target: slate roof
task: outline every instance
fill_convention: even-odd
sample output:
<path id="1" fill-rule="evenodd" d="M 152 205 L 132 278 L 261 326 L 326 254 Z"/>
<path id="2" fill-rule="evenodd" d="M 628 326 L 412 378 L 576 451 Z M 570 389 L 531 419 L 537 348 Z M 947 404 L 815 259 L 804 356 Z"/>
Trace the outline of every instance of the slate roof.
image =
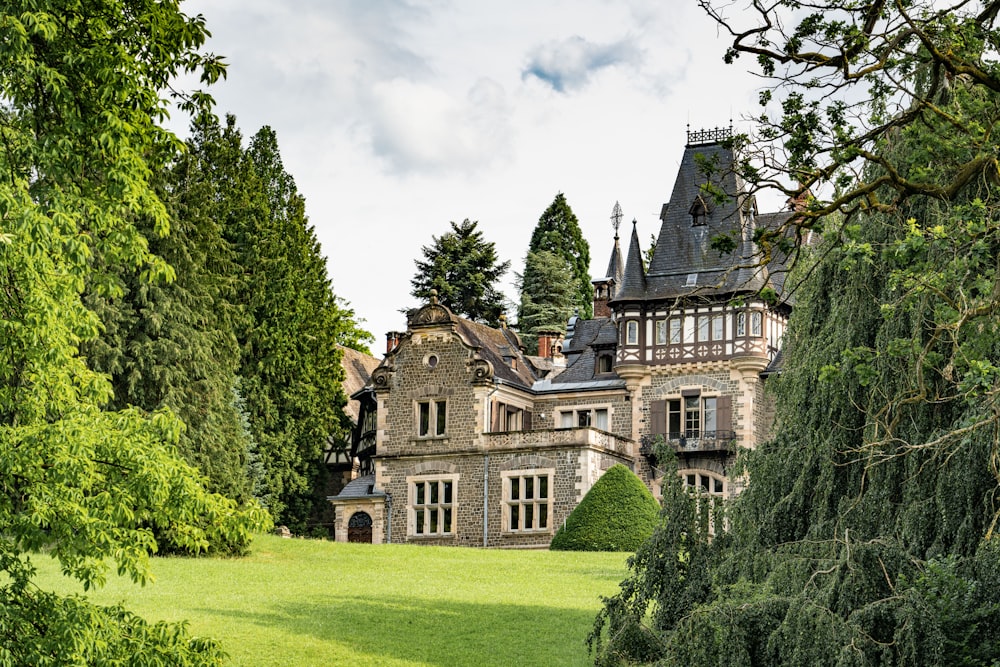
<path id="1" fill-rule="evenodd" d="M 469 343 L 480 348 L 479 355 L 492 364 L 496 378 L 509 384 L 528 389 L 534 383 L 535 379 L 531 364 L 523 352 L 520 340 L 515 332 L 507 328 L 497 329 L 452 314 L 452 319 L 458 332 Z M 511 359 L 516 361 L 515 368 L 511 367 Z"/>
<path id="2" fill-rule="evenodd" d="M 776 280 L 771 277 L 781 267 L 779 260 L 765 267 L 756 266 L 759 253 L 753 239 L 756 227 L 777 225 L 787 220 L 791 212 L 756 215 L 756 203 L 747 194 L 746 185 L 731 168 L 733 158 L 731 149 L 720 143 L 706 143 L 686 146 L 669 201 L 661 212 L 661 227 L 653 257 L 647 272 L 642 271 L 642 252 L 634 229 L 623 281 L 612 301 L 656 300 L 698 295 L 711 296 L 758 290 L 769 285 L 780 292 L 784 276 Z M 722 254 L 710 247 L 712 238 L 723 234 L 731 236 L 737 242 L 733 252 Z M 704 189 L 709 180 L 698 163 L 712 164 L 711 191 Z M 700 202 L 705 224 L 695 225 L 692 212 Z M 725 195 L 720 202 L 711 195 L 719 190 Z"/>
<path id="3" fill-rule="evenodd" d="M 614 280 L 616 285 L 621 285 L 624 274 L 624 267 L 617 230 L 614 239 L 613 249 L 609 261 L 605 276 L 602 280 Z M 593 282 L 602 282 L 600 280 Z"/>
<path id="4" fill-rule="evenodd" d="M 535 383 L 535 391 L 558 390 L 570 390 L 565 385 L 574 384 L 573 390 L 624 385 L 623 381 L 614 373 L 595 374 L 596 366 L 596 357 L 600 350 L 605 349 L 613 353 L 617 342 L 617 327 L 610 318 L 596 318 L 588 320 L 576 320 L 573 337 L 566 342 L 563 352 L 567 360 L 567 368 L 550 379 Z M 577 384 L 587 383 L 586 387 Z"/>
<path id="5" fill-rule="evenodd" d="M 381 497 L 386 495 L 383 490 L 374 489 L 375 481 L 375 475 L 363 475 L 351 481 L 342 489 L 340 493 L 333 497 L 337 499 L 345 499 L 375 497 Z"/>
<path id="6" fill-rule="evenodd" d="M 343 382 L 343 387 L 347 396 L 351 396 L 367 385 L 373 370 L 381 363 L 379 359 L 350 348 L 339 346 L 342 353 L 341 364 L 345 371 L 345 378 Z M 360 404 L 355 400 L 349 400 L 344 407 L 344 411 L 356 424 L 359 416 Z"/>

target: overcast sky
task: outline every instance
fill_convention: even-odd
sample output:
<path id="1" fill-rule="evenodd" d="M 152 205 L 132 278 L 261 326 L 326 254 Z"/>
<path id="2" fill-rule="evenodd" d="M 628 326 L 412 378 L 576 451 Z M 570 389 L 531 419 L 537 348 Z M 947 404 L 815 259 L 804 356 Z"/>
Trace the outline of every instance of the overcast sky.
<path id="1" fill-rule="evenodd" d="M 212 89 L 219 114 L 234 113 L 246 138 L 266 124 L 275 129 L 286 169 L 294 176 L 323 249 L 335 293 L 349 302 L 376 340 L 371 349 L 380 357 L 386 331 L 406 329 L 400 309 L 418 304 L 408 293 L 421 247 L 449 229 L 449 221 L 474 220 L 512 268 L 502 287 L 513 304 L 517 296 L 513 272 L 521 272 L 532 228 L 559 191 L 564 193 L 591 247 L 592 277 L 601 277 L 607 265 L 613 234 L 609 216 L 619 200 L 627 222 L 636 219 L 644 246 L 659 227 L 658 212 L 669 197 L 685 141 L 685 130 L 724 126 L 756 111 L 758 81 L 741 67 L 722 64 L 726 42 L 692 0 L 430 0 L 423 2 L 397 0 L 192 0 L 181 5 L 186 14 L 203 14 L 213 35 L 206 49 L 227 57 L 228 79 Z M 625 246 L 631 226 L 622 225 Z"/>

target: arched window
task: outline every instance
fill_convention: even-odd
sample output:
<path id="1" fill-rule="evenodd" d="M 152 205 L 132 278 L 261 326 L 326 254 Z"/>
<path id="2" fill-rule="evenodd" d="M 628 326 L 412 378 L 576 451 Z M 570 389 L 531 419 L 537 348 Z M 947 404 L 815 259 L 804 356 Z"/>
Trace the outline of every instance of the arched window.
<path id="1" fill-rule="evenodd" d="M 692 204 L 689 209 L 689 213 L 692 217 L 692 225 L 696 226 L 707 225 L 707 215 L 711 212 L 711 208 L 702 196 L 699 195 Z"/>

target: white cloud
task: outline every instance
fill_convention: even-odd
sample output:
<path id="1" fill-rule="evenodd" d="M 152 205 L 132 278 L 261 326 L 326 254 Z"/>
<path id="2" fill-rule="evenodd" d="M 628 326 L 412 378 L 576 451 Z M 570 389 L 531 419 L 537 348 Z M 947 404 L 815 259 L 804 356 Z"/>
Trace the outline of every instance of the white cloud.
<path id="1" fill-rule="evenodd" d="M 398 78 L 376 83 L 372 86 L 370 112 L 367 121 L 372 148 L 394 172 L 431 171 L 439 172 L 475 170 L 509 154 L 510 112 L 503 88 L 493 80 L 482 78 L 471 87 L 464 98 L 454 97 L 444 90 L 431 85 Z"/>
<path id="2" fill-rule="evenodd" d="M 535 48 L 523 73 L 524 79 L 533 76 L 548 84 L 559 93 L 584 87 L 589 81 L 593 73 L 606 68 L 618 66 L 636 67 L 641 61 L 641 54 L 629 38 L 607 44 L 599 44 L 590 42 L 579 36 L 574 36 L 558 42 L 554 42 Z"/>

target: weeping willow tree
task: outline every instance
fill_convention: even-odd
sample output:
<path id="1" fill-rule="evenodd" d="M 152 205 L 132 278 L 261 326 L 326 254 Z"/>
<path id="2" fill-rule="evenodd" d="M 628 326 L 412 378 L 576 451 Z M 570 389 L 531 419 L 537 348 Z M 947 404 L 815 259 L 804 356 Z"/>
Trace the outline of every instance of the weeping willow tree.
<path id="1" fill-rule="evenodd" d="M 910 80 L 924 109 L 916 121 L 889 126 L 870 150 L 873 158 L 841 191 L 854 193 L 847 210 L 819 203 L 825 211 L 804 223 L 824 232 L 824 240 L 798 268 L 801 286 L 786 341 L 786 370 L 777 382 L 778 418 L 775 438 L 742 457 L 750 485 L 727 512 L 731 532 L 710 542 L 695 500 L 665 490 L 666 524 L 631 559 L 632 574 L 598 617 L 591 639 L 599 664 L 652 663 L 706 665 L 994 665 L 1000 661 L 1000 553 L 996 538 L 1000 483 L 1000 272 L 1000 191 L 995 167 L 998 142 L 992 131 L 1000 115 L 995 90 L 967 76 L 934 77 L 916 67 Z M 976 41 L 956 43 L 956 52 Z M 919 97 L 931 85 L 933 96 Z"/>

